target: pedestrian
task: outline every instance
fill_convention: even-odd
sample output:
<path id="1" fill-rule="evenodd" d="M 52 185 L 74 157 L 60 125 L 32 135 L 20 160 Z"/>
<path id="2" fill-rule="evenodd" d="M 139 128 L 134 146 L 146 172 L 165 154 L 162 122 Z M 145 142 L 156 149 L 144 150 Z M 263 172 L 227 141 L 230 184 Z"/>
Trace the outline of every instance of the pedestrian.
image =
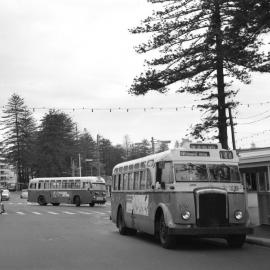
<path id="1" fill-rule="evenodd" d="M 0 190 L 0 214 L 4 213 L 5 211 L 4 206 L 2 202 L 2 190 Z"/>

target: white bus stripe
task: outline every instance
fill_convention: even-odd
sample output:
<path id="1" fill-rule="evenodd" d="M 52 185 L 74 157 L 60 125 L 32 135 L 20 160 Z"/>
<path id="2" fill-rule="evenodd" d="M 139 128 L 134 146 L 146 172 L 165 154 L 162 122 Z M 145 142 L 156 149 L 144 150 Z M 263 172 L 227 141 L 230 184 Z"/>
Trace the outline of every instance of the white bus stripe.
<path id="1" fill-rule="evenodd" d="M 39 215 L 43 215 L 41 213 L 37 212 L 31 212 L 34 214 Z"/>
<path id="2" fill-rule="evenodd" d="M 15 212 L 20 215 L 25 215 L 25 213 L 21 212 Z"/>

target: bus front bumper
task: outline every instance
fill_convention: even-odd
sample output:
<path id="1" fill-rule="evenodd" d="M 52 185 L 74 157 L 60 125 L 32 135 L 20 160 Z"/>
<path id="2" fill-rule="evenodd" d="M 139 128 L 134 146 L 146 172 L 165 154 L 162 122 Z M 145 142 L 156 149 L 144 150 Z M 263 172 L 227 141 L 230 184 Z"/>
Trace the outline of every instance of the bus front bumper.
<path id="1" fill-rule="evenodd" d="M 234 226 L 214 227 L 200 227 L 193 225 L 177 225 L 174 227 L 169 227 L 167 232 L 171 235 L 187 235 L 192 236 L 213 237 L 219 237 L 231 235 L 235 235 L 252 234 L 255 228 L 251 227 L 241 226 Z"/>

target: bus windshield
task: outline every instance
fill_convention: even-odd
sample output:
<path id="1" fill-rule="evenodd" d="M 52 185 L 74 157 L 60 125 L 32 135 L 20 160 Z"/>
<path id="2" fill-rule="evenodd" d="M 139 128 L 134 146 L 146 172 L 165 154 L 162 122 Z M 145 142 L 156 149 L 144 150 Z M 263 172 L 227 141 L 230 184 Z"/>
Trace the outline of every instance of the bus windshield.
<path id="1" fill-rule="evenodd" d="M 174 169 L 175 167 L 175 176 L 176 182 L 204 182 L 208 181 L 215 182 L 240 182 L 240 176 L 239 172 L 238 167 L 234 165 L 218 164 L 198 164 L 189 163 L 185 164 L 175 164 Z"/>
<path id="2" fill-rule="evenodd" d="M 92 186 L 94 190 L 106 190 L 105 184 L 99 183 L 92 183 Z"/>

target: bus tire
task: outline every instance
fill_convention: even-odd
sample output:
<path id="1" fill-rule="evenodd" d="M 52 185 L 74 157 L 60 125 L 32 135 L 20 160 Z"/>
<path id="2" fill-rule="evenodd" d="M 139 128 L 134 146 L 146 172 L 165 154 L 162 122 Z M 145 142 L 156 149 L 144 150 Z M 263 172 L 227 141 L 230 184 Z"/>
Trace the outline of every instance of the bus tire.
<path id="1" fill-rule="evenodd" d="M 80 198 L 79 196 L 75 196 L 74 199 L 74 203 L 76 207 L 79 207 L 81 203 Z"/>
<path id="2" fill-rule="evenodd" d="M 95 203 L 93 202 L 89 203 L 90 208 L 91 207 L 94 207 Z"/>
<path id="3" fill-rule="evenodd" d="M 246 235 L 245 234 L 241 235 L 243 234 L 239 235 L 231 235 L 226 238 L 227 242 L 229 246 L 229 247 L 234 248 L 241 248 L 245 242 L 246 238 Z"/>
<path id="4" fill-rule="evenodd" d="M 128 229 L 125 224 L 124 218 L 122 210 L 122 208 L 121 206 L 118 210 L 117 217 L 117 226 L 120 234 L 123 235 L 127 235 L 128 233 Z"/>
<path id="5" fill-rule="evenodd" d="M 169 235 L 168 230 L 168 228 L 166 224 L 163 212 L 162 212 L 159 218 L 158 225 L 158 234 L 160 242 L 163 248 L 170 249 L 174 248 L 175 246 L 175 237 L 174 239 L 173 235 Z"/>
<path id="6" fill-rule="evenodd" d="M 61 204 L 59 203 L 52 203 L 53 206 L 59 206 Z"/>
<path id="7" fill-rule="evenodd" d="M 38 198 L 37 203 L 38 201 L 38 204 L 43 206 L 47 205 L 47 203 L 44 197 L 45 196 L 40 195 Z"/>

